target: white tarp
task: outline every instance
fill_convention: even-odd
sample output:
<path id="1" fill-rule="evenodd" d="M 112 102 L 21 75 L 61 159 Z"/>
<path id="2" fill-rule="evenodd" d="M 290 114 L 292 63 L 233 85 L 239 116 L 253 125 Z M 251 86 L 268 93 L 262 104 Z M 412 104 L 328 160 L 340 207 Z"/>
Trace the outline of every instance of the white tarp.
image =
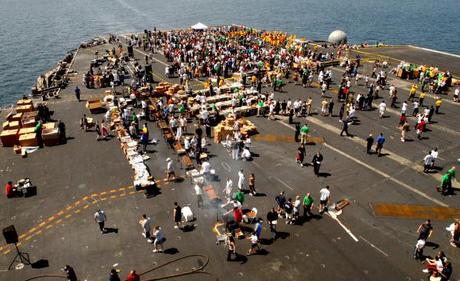
<path id="1" fill-rule="evenodd" d="M 198 22 L 198 23 L 190 27 L 193 29 L 196 30 L 204 30 L 208 29 L 208 26 L 207 26 L 200 22 Z"/>

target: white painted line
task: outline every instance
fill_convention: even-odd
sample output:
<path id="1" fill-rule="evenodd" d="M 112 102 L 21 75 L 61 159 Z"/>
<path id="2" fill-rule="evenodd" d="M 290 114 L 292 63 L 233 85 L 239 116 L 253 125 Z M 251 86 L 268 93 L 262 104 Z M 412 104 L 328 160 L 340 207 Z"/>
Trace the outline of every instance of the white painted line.
<path id="1" fill-rule="evenodd" d="M 423 50 L 435 53 L 451 56 L 456 58 L 460 58 L 460 55 L 450 53 L 442 51 L 435 50 L 427 48 L 415 46 L 413 45 L 408 45 L 409 47 Z"/>
<path id="2" fill-rule="evenodd" d="M 396 153 L 391 151 L 386 148 L 383 149 L 391 155 L 385 157 L 392 159 L 392 160 L 408 167 L 419 173 L 423 173 L 423 166 L 404 157 L 400 156 Z M 339 129 L 331 125 L 327 124 L 323 122 L 319 119 L 313 117 L 309 117 L 307 121 L 337 134 L 341 133 Z M 367 144 L 365 140 L 355 136 L 356 137 L 346 139 L 361 145 L 364 149 Z M 430 173 L 424 175 L 433 177 L 436 181 L 441 182 L 441 174 L 436 174 Z M 296 130 L 293 127 L 283 122 L 282 123 L 294 130 Z M 280 122 L 282 121 L 277 121 Z"/>
<path id="3" fill-rule="evenodd" d="M 356 237 L 351 231 L 351 230 L 346 227 L 337 217 L 335 214 L 327 212 L 326 214 L 327 214 L 333 219 L 338 222 L 338 223 L 346 232 L 355 242 L 359 242 L 359 241 Z"/>
<path id="4" fill-rule="evenodd" d="M 290 189 L 290 190 L 294 190 L 295 188 L 292 187 L 285 182 L 279 178 L 275 176 L 274 178 L 286 187 Z"/>
<path id="5" fill-rule="evenodd" d="M 385 252 L 370 242 L 360 235 L 359 237 L 365 242 L 380 253 L 386 257 L 389 257 L 389 255 Z"/>
<path id="6" fill-rule="evenodd" d="M 228 163 L 224 162 L 221 162 L 221 166 L 228 172 L 231 172 L 231 167 Z"/>
<path id="7" fill-rule="evenodd" d="M 413 187 L 406 184 L 377 169 L 350 155 L 326 143 L 323 143 L 323 146 L 332 150 L 346 157 L 355 162 L 376 173 L 390 181 L 391 181 L 405 188 L 410 191 L 415 193 L 436 204 L 445 207 L 450 207 L 446 204 Z M 399 161 L 401 165 L 402 164 L 413 168 L 413 164 L 410 160 L 404 159 L 407 160 L 402 163 Z M 294 130 L 295 128 L 281 121 L 277 121 L 280 123 Z M 310 118 L 309 120 L 310 122 L 315 118 Z M 392 152 L 390 156 L 394 154 Z M 311 122 L 314 123 L 316 122 Z"/>

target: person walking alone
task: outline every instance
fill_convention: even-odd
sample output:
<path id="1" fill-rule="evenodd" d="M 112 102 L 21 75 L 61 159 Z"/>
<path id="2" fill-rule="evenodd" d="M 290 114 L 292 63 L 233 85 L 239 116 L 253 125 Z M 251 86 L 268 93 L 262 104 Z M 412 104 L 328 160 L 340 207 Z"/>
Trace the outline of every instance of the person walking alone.
<path id="1" fill-rule="evenodd" d="M 314 174 L 317 176 L 319 176 L 319 172 L 321 164 L 323 160 L 323 157 L 321 153 L 319 152 L 317 152 L 314 156 L 311 163 L 313 166 L 314 170 Z"/>
<path id="2" fill-rule="evenodd" d="M 79 103 L 81 101 L 80 96 L 81 92 L 78 86 L 76 86 L 74 92 L 75 92 L 75 96 Z"/>
<path id="3" fill-rule="evenodd" d="M 105 226 L 105 222 L 107 219 L 107 218 L 104 211 L 100 209 L 94 214 L 94 216 L 95 222 L 98 223 L 101 233 L 104 234 L 106 230 Z"/>
<path id="4" fill-rule="evenodd" d="M 320 203 L 319 208 L 318 210 L 320 214 L 323 214 L 324 212 L 327 208 L 328 201 L 330 200 L 330 188 L 327 184 L 327 186 L 321 189 L 320 192 Z"/>

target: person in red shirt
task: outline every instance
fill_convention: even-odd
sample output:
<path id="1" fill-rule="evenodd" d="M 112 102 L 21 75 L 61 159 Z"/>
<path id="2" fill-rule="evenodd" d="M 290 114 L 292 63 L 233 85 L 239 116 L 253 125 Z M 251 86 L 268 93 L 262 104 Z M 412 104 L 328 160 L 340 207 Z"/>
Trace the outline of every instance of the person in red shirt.
<path id="1" fill-rule="evenodd" d="M 240 223 L 241 222 L 243 218 L 243 214 L 241 208 L 235 207 L 234 206 L 233 212 L 234 220 L 238 223 Z"/>
<path id="2" fill-rule="evenodd" d="M 417 125 L 416 127 L 416 131 L 417 137 L 418 139 L 422 139 L 422 135 L 425 130 L 426 126 L 426 122 L 422 119 Z"/>
<path id="3" fill-rule="evenodd" d="M 7 198 L 11 198 L 14 197 L 15 190 L 14 189 L 13 185 L 11 181 L 9 181 L 5 186 L 5 193 L 7 197 Z"/>
<path id="4" fill-rule="evenodd" d="M 131 270 L 127 277 L 125 281 L 140 281 L 140 277 L 136 272 L 135 270 Z"/>

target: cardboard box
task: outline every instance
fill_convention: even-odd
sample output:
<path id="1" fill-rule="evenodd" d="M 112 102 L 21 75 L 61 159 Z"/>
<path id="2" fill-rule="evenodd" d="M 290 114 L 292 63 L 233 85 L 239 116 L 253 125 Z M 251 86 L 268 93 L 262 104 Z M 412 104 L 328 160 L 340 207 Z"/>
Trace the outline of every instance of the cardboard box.
<path id="1" fill-rule="evenodd" d="M 21 127 L 21 123 L 18 121 L 10 121 L 9 124 L 9 129 L 20 129 Z"/>
<path id="2" fill-rule="evenodd" d="M 19 106 L 26 105 L 33 105 L 33 101 L 30 99 L 22 99 L 18 100 L 16 104 Z"/>
<path id="3" fill-rule="evenodd" d="M 33 127 L 28 127 L 26 128 L 21 128 L 18 133 L 20 135 L 28 134 L 33 133 L 35 132 L 35 128 Z"/>
<path id="4" fill-rule="evenodd" d="M 21 121 L 21 124 L 23 128 L 27 128 L 34 127 L 36 124 L 36 119 L 33 117 L 29 118 L 23 117 Z"/>
<path id="5" fill-rule="evenodd" d="M 59 130 L 56 128 L 52 129 L 45 129 L 42 131 L 42 135 L 43 141 L 46 146 L 51 146 L 60 144 L 59 143 Z"/>
<path id="6" fill-rule="evenodd" d="M 18 144 L 18 129 L 13 129 L 15 130 L 5 130 L 0 134 L 0 138 L 4 147 L 12 147 L 16 144 Z"/>
<path id="7" fill-rule="evenodd" d="M 22 119 L 23 115 L 23 113 L 15 113 L 17 114 L 13 114 L 9 116 L 8 116 L 7 120 L 10 121 L 20 121 Z"/>
<path id="8" fill-rule="evenodd" d="M 16 108 L 16 112 L 19 113 L 30 112 L 34 111 L 33 105 L 29 104 L 27 105 L 17 106 Z"/>
<path id="9" fill-rule="evenodd" d="M 48 129 L 52 129 L 56 128 L 56 123 L 54 122 L 47 122 L 49 123 L 44 123 L 42 127 L 44 131 L 45 130 Z"/>
<path id="10" fill-rule="evenodd" d="M 19 136 L 19 142 L 22 147 L 33 146 L 38 146 L 38 142 L 36 137 L 36 133 L 28 133 L 30 134 L 26 134 Z"/>

